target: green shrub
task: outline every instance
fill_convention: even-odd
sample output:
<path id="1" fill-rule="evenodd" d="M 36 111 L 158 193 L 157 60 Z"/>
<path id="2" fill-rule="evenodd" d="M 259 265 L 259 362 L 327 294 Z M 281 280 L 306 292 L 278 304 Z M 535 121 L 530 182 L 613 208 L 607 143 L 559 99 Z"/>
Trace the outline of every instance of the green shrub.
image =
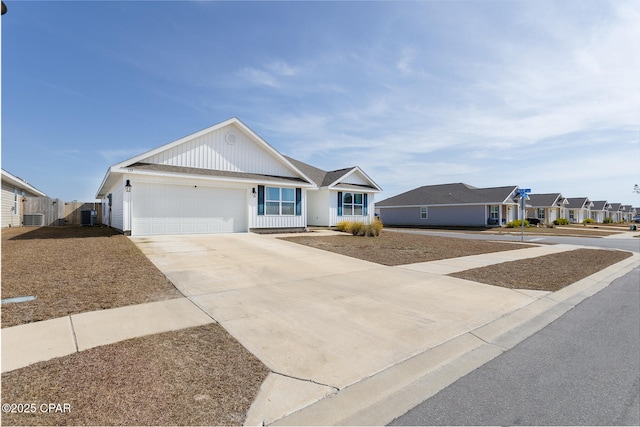
<path id="1" fill-rule="evenodd" d="M 560 218 L 555 220 L 552 222 L 556 225 L 566 225 L 570 224 L 569 220 L 568 220 L 565 218 Z"/>
<path id="2" fill-rule="evenodd" d="M 508 228 L 517 228 L 522 227 L 522 220 L 514 220 L 506 224 L 507 229 Z M 529 227 L 529 222 L 530 221 L 526 220 L 524 222 L 525 227 Z"/>
<path id="3" fill-rule="evenodd" d="M 595 222 L 594 220 L 590 218 L 587 218 L 582 221 L 582 222 L 585 227 L 587 224 L 591 224 Z"/>

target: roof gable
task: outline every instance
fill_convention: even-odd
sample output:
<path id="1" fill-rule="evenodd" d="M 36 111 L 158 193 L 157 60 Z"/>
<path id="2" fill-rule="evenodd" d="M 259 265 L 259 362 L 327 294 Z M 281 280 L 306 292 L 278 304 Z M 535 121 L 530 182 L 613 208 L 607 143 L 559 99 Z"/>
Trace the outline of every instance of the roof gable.
<path id="1" fill-rule="evenodd" d="M 561 194 L 562 193 L 549 193 L 545 194 L 529 194 L 529 205 L 533 207 L 555 207 L 559 206 L 564 203 L 566 203 Z"/>
<path id="2" fill-rule="evenodd" d="M 478 188 L 462 183 L 452 183 L 439 185 L 425 186 L 417 188 L 377 203 L 376 206 L 414 206 L 437 205 L 456 205 L 479 204 L 492 204 L 515 203 L 513 200 L 517 186 L 513 186 L 482 188 Z"/>
<path id="3" fill-rule="evenodd" d="M 588 198 L 584 197 L 580 197 L 578 198 L 568 198 L 566 199 L 568 203 L 566 207 L 570 209 L 582 209 L 590 207 L 591 203 Z"/>
<path id="4" fill-rule="evenodd" d="M 603 211 L 607 210 L 607 209 L 609 205 L 607 201 L 594 201 L 592 202 L 593 206 L 593 210 Z"/>
<path id="5" fill-rule="evenodd" d="M 128 164 L 140 163 L 223 171 L 227 172 L 248 173 L 289 177 L 300 177 L 301 173 L 273 148 L 237 119 L 234 118 L 191 135 L 185 137 L 138 156 L 123 163 Z"/>
<path id="6" fill-rule="evenodd" d="M 101 197 L 117 181 L 117 177 L 134 167 L 143 172 L 166 173 L 170 167 L 172 173 L 179 173 L 193 175 L 196 170 L 220 172 L 206 174 L 212 177 L 221 176 L 240 178 L 247 175 L 292 179 L 310 183 L 313 181 L 275 149 L 245 125 L 238 118 L 233 118 L 179 139 L 119 163 L 110 167 L 95 197 Z"/>
<path id="7" fill-rule="evenodd" d="M 311 178 L 318 187 L 341 188 L 353 188 L 353 186 L 370 189 L 376 191 L 381 191 L 381 188 L 358 167 L 353 167 L 341 169 L 333 171 L 325 171 L 295 159 L 285 156 L 289 161 Z"/>

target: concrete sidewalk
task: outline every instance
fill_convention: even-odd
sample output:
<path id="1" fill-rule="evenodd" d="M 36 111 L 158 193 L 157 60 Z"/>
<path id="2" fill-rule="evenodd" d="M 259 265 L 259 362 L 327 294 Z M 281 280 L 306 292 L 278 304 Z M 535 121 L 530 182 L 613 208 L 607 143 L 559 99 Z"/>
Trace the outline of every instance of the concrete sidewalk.
<path id="1" fill-rule="evenodd" d="M 110 344 L 132 338 L 212 323 L 212 319 L 186 298 L 168 300 L 77 314 L 59 318 L 1 329 L 2 352 L 1 363 L 2 373 L 25 367 L 38 362 L 64 356 L 98 346 Z"/>
<path id="2" fill-rule="evenodd" d="M 299 410 L 273 420 L 268 425 L 385 425 L 464 376 L 505 352 L 546 326 L 586 299 L 603 289 L 616 279 L 640 266 L 640 255 L 636 253 L 632 257 L 560 290 L 543 296 L 532 303 L 483 325 L 451 338 L 441 344 L 416 355 L 343 389 L 337 391 Z M 270 375 L 263 385 L 263 389 L 249 412 L 245 425 L 258 425 L 266 420 L 264 416 L 270 406 L 272 414 L 277 403 L 282 403 L 282 409 L 291 406 L 284 401 L 296 393 L 292 390 L 278 392 L 268 389 L 275 380 Z"/>

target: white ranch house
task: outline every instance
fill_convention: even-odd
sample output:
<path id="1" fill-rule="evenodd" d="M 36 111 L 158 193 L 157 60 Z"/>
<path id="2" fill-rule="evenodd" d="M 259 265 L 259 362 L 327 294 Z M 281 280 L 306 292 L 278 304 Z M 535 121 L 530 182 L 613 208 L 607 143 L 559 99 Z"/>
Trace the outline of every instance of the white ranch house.
<path id="1" fill-rule="evenodd" d="M 284 156 L 236 118 L 228 120 L 117 164 L 109 168 L 95 196 L 103 202 L 103 223 L 130 235 L 146 235 L 301 230 L 310 225 L 333 226 L 344 220 L 372 221 L 374 217 L 374 196 L 382 189 L 357 166 L 328 172 Z"/>

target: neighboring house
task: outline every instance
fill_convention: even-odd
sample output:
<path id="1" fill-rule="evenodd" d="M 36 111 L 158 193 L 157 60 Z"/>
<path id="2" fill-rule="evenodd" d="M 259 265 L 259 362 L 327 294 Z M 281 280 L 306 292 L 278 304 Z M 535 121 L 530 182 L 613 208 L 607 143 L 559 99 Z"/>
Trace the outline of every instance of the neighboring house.
<path id="1" fill-rule="evenodd" d="M 37 189 L 22 179 L 2 169 L 1 172 L 1 207 L 2 211 L 1 216 L 1 227 L 14 227 L 23 225 L 23 217 L 26 198 L 31 197 L 46 197 L 46 194 Z"/>
<path id="2" fill-rule="evenodd" d="M 621 211 L 622 207 L 622 203 L 611 203 L 610 205 L 609 203 L 608 213 L 608 217 L 614 222 L 619 222 L 624 219 Z"/>
<path id="3" fill-rule="evenodd" d="M 622 205 L 620 210 L 621 214 L 622 220 L 626 222 L 632 222 L 634 216 L 636 212 L 634 208 L 630 205 Z"/>
<path id="4" fill-rule="evenodd" d="M 594 222 L 599 223 L 603 223 L 606 218 L 608 218 L 608 211 L 610 204 L 606 201 L 592 201 L 593 206 L 590 212 L 590 218 L 594 220 Z"/>
<path id="5" fill-rule="evenodd" d="M 420 187 L 376 203 L 376 208 L 383 223 L 387 225 L 410 226 L 474 226 L 503 225 L 519 217 L 518 206 L 516 198 L 518 186 L 511 186 L 487 188 L 478 188 L 462 183 L 447 184 L 426 186 Z"/>
<path id="6" fill-rule="evenodd" d="M 303 230 L 309 225 L 333 226 L 344 219 L 371 222 L 374 217 L 374 195 L 382 190 L 360 168 L 356 167 L 327 172 L 284 156 L 236 118 L 228 120 L 117 164 L 109 168 L 95 198 L 102 199 L 102 222 L 128 234 L 137 235 L 239 232 L 270 230 Z"/>
<path id="7" fill-rule="evenodd" d="M 549 193 L 547 194 L 528 194 L 529 198 L 527 212 L 527 218 L 537 218 L 542 224 L 551 225 L 555 219 L 556 220 L 560 218 L 560 210 L 567 205 L 568 201 L 559 193 Z"/>
<path id="8" fill-rule="evenodd" d="M 567 198 L 567 203 L 561 211 L 561 217 L 565 218 L 571 223 L 580 223 L 584 220 L 590 217 L 590 211 L 593 205 L 587 197 L 580 197 L 578 198 Z"/>

